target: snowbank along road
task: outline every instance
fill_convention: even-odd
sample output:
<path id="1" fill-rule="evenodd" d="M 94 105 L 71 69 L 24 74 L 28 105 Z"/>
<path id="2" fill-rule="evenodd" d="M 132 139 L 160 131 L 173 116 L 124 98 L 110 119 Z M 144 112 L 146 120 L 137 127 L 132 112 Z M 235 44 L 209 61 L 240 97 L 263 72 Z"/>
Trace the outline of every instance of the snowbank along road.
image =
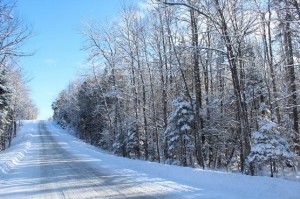
<path id="1" fill-rule="evenodd" d="M 52 122 L 46 121 L 27 121 L 19 132 L 17 137 L 14 141 L 13 147 L 4 152 L 0 153 L 0 198 L 123 198 L 198 198 L 202 199 L 213 198 L 288 198 L 293 199 L 300 198 L 300 183 L 278 179 L 245 176 L 219 172 L 205 171 L 160 164 L 117 157 L 86 144 L 72 136 L 67 134 Z"/>

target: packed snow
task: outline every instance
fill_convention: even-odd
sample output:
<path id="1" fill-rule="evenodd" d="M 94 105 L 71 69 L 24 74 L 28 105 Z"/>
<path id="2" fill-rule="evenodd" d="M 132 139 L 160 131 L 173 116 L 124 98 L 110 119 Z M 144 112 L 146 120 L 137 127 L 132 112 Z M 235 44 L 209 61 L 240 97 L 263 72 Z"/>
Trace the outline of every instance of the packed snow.
<path id="1" fill-rule="evenodd" d="M 59 127 L 53 121 L 44 121 L 57 146 L 63 146 L 63 150 L 67 151 L 67 154 L 73 158 L 67 161 L 63 159 L 56 159 L 56 161 L 63 165 L 69 165 L 71 161 L 77 161 L 79 165 L 87 164 L 95 173 L 107 173 L 102 178 L 107 177 L 108 173 L 112 176 L 120 176 L 120 180 L 126 175 L 127 183 L 142 188 L 144 192 L 139 191 L 139 194 L 133 194 L 136 189 L 132 189 L 128 198 L 164 198 L 192 198 L 211 199 L 215 198 L 222 199 L 260 199 L 300 199 L 300 182 L 267 177 L 255 177 L 244 175 L 182 167 L 137 160 L 133 160 L 115 156 L 83 142 Z M 41 171 L 45 165 L 52 165 L 51 161 L 42 162 L 40 158 L 41 156 L 42 147 L 50 147 L 39 144 L 44 139 L 39 127 L 39 121 L 26 121 L 18 132 L 17 138 L 13 140 L 12 148 L 0 153 L 0 198 L 36 198 L 43 198 L 52 191 L 51 187 L 57 185 L 62 193 L 74 194 L 76 190 L 68 192 L 63 188 L 69 184 L 76 184 L 78 190 L 83 190 L 87 189 L 86 184 L 82 182 L 78 182 L 69 175 L 67 183 L 62 181 L 67 179 L 55 176 L 55 182 L 51 181 L 51 183 L 43 178 Z M 88 192 L 82 192 L 78 198 L 88 198 L 84 194 Z M 114 186 L 121 190 L 125 188 L 118 184 L 109 186 Z M 66 194 L 58 195 L 56 198 L 68 198 Z M 108 198 L 122 198 L 110 194 Z M 94 184 L 98 178 L 93 179 Z M 53 176 L 56 170 L 53 170 Z M 102 191 L 106 186 L 101 188 Z M 48 160 L 52 160 L 50 156 Z"/>

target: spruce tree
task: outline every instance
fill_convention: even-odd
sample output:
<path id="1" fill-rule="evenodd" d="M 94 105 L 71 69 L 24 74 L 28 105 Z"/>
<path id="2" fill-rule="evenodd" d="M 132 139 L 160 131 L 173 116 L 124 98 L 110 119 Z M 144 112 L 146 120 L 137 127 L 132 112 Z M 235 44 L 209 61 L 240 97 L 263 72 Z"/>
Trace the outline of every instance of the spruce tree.
<path id="1" fill-rule="evenodd" d="M 168 141 L 168 149 L 169 159 L 170 163 L 174 164 L 178 164 L 186 166 L 187 165 L 188 153 L 189 151 L 188 146 L 192 146 L 190 143 L 193 138 L 191 130 L 193 129 L 194 113 L 191 104 L 185 100 L 181 97 L 179 97 L 173 101 L 173 111 L 170 116 L 168 120 L 168 124 L 164 134 Z"/>
<path id="2" fill-rule="evenodd" d="M 8 120 L 8 113 L 10 108 L 11 94 L 11 90 L 8 84 L 7 78 L 6 76 L 7 72 L 6 69 L 2 69 L 0 72 L 0 137 L 1 135 L 0 142 L 0 151 L 3 150 L 5 150 L 6 146 L 6 127 Z"/>

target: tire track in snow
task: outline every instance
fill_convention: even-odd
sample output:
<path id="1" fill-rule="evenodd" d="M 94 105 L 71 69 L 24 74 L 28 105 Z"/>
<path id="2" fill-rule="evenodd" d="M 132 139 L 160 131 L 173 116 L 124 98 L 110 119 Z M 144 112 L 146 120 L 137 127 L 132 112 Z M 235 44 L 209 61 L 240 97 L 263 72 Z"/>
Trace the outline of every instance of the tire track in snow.
<path id="1" fill-rule="evenodd" d="M 179 185 L 165 180 L 147 177 L 147 175 L 142 173 L 133 173 L 122 169 L 115 171 L 107 167 L 107 162 L 103 163 L 106 166 L 102 167 L 102 160 L 94 158 L 82 151 L 82 148 L 74 149 L 74 144 L 69 144 L 73 141 L 68 139 L 70 138 L 55 132 L 55 128 L 49 131 L 45 122 L 34 123 L 30 124 L 30 146 L 22 159 L 7 175 L 5 182 L 0 187 L 0 198 L 11 199 L 9 198 L 36 199 L 54 199 L 101 198 L 114 198 L 119 199 L 123 198 L 138 199 L 167 198 L 183 198 L 183 195 L 178 195 L 177 189 Z"/>
<path id="2" fill-rule="evenodd" d="M 135 182 L 130 176 L 111 174 L 107 170 L 99 171 L 100 170 L 89 166 L 90 160 L 86 159 L 86 160 L 78 158 L 67 150 L 69 146 L 65 143 L 60 143 L 55 140 L 55 136 L 48 131 L 44 123 L 39 123 L 39 130 L 42 144 L 40 156 L 41 166 L 41 189 L 47 192 L 44 198 L 146 198 L 164 198 L 164 195 L 151 195 L 154 192 L 153 187 L 145 188 L 145 186 L 140 186 L 141 182 Z M 171 196 L 165 197 L 170 198 Z"/>

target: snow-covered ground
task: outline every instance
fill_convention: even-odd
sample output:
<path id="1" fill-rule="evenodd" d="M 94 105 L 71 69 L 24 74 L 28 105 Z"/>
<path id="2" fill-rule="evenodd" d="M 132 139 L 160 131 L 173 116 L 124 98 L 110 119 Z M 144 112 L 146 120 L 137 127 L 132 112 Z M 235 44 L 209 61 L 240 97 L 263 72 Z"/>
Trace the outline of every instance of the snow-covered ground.
<path id="1" fill-rule="evenodd" d="M 50 121 L 45 121 L 48 131 L 40 127 L 39 121 L 26 121 L 20 130 L 10 149 L 0 153 L 0 198 L 48 198 L 83 198 L 168 198 L 235 199 L 260 199 L 300 199 L 300 182 L 264 177 L 253 177 L 244 175 L 173 166 L 137 160 L 132 160 L 115 156 L 89 145 L 70 135 Z M 93 193 L 98 193 L 103 195 L 87 195 Z M 98 181 L 104 181 L 100 185 Z"/>

